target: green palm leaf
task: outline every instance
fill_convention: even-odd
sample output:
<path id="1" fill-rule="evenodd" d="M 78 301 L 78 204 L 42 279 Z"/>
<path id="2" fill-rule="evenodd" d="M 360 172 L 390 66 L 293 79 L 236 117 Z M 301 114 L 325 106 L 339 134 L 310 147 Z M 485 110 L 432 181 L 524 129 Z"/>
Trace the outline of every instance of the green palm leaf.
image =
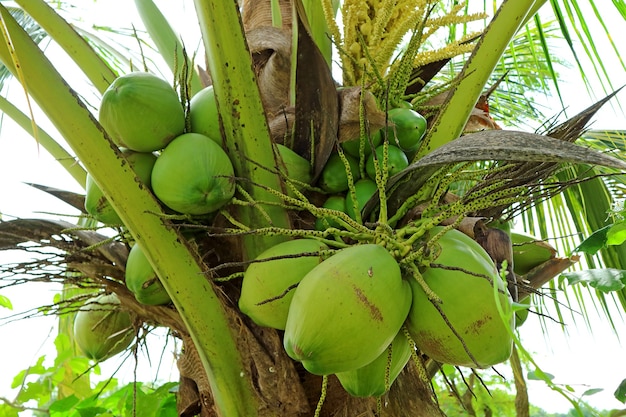
<path id="1" fill-rule="evenodd" d="M 47 34 L 38 23 L 23 10 L 19 8 L 9 7 L 7 9 L 13 17 L 33 40 L 35 43 L 40 44 L 47 36 Z M 4 65 L 0 65 L 0 88 L 2 87 L 7 79 L 12 77 L 11 73 Z"/>
<path id="2" fill-rule="evenodd" d="M 601 53 L 597 45 L 598 41 L 591 29 L 592 23 L 600 26 L 606 36 L 605 42 L 611 45 L 614 54 L 613 58 L 617 58 L 622 68 L 626 69 L 620 55 L 619 51 L 613 41 L 607 24 L 593 1 L 588 2 L 593 14 L 588 13 L 588 10 L 583 10 L 584 4 L 577 1 L 567 0 L 551 0 L 552 9 L 559 23 L 563 36 L 578 67 L 581 78 L 591 90 L 591 81 L 585 68 L 585 64 L 590 63 L 597 80 L 600 84 L 605 93 L 616 88 L 612 85 L 610 73 L 604 63 L 610 57 L 606 54 Z M 584 52 L 586 62 L 583 61 L 576 48 L 572 30 L 578 43 Z M 614 1 L 615 7 L 619 10 L 624 6 Z"/>

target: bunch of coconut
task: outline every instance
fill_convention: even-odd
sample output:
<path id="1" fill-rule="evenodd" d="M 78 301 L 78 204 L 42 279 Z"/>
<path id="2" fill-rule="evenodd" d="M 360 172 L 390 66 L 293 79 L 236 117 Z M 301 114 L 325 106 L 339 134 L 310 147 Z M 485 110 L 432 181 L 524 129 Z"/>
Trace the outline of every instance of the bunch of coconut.
<path id="1" fill-rule="evenodd" d="M 389 178 L 405 169 L 417 151 L 427 129 L 427 121 L 421 114 L 414 110 L 411 103 L 403 101 L 388 110 L 386 116 L 387 124 L 364 139 L 359 138 L 342 142 L 339 148 L 333 151 L 320 174 L 317 185 L 326 195 L 322 207 L 347 213 L 352 219 L 357 219 L 356 211 L 362 209 L 367 201 L 377 192 L 376 175 L 384 175 Z M 337 223 L 327 218 L 318 218 L 314 227 L 319 230 L 331 227 L 339 227 Z M 349 190 L 349 177 L 354 185 L 354 193 Z"/>
<path id="2" fill-rule="evenodd" d="M 98 117 L 100 123 L 144 185 L 153 192 L 163 205 L 174 212 L 189 215 L 206 215 L 218 210 L 233 198 L 235 189 L 233 165 L 223 148 L 217 107 L 213 87 L 209 86 L 199 92 L 191 99 L 189 115 L 190 129 L 185 131 L 186 117 L 183 105 L 174 87 L 158 76 L 144 72 L 135 72 L 118 77 L 103 94 Z M 139 302 L 154 305 L 169 303 L 169 298 L 142 252 L 141 248 L 135 245 L 130 253 L 126 270 L 126 283 Z M 123 226 L 123 222 L 92 176 L 87 175 L 85 210 L 97 220 L 108 226 Z M 309 162 L 282 145 L 276 145 L 285 163 L 285 169 L 292 178 L 305 182 L 310 180 Z"/>
<path id="3" fill-rule="evenodd" d="M 284 330 L 284 348 L 290 357 L 300 362 L 308 372 L 318 375 L 337 374 L 347 390 L 355 395 L 379 395 L 385 392 L 385 372 L 387 365 L 387 351 L 390 345 L 395 345 L 393 377 L 397 376 L 409 359 L 409 342 L 400 330 L 410 310 L 412 296 L 409 284 L 403 279 L 399 265 L 384 247 L 373 244 L 361 244 L 330 252 L 326 244 L 314 239 L 305 238 L 283 242 L 263 252 L 245 271 L 239 303 L 240 309 L 259 325 Z M 368 387 L 357 387 L 360 378 L 368 381 Z"/>
<path id="4" fill-rule="evenodd" d="M 512 347 L 511 330 L 513 326 L 512 300 L 501 277 L 487 252 L 475 241 L 458 230 L 438 227 L 432 229 L 421 243 L 430 247 L 430 265 L 420 268 L 421 284 L 404 262 L 381 245 L 364 242 L 335 250 L 314 238 L 302 238 L 281 243 L 260 254 L 244 273 L 239 308 L 257 324 L 284 331 L 284 347 L 287 354 L 302 365 L 310 373 L 318 375 L 335 375 L 349 394 L 360 397 L 377 396 L 385 394 L 412 356 L 417 361 L 417 351 L 438 362 L 475 368 L 486 368 L 509 359 Z"/>
<path id="5" fill-rule="evenodd" d="M 222 148 L 217 111 L 212 94 L 203 94 L 204 98 L 195 100 L 192 112 L 192 130 L 185 132 L 186 118 L 184 108 L 175 90 L 168 82 L 153 74 L 142 72 L 135 72 L 117 77 L 103 95 L 98 117 L 100 123 L 114 143 L 118 146 L 141 181 L 154 192 L 155 196 L 167 207 L 177 213 L 196 215 L 203 215 L 216 211 L 230 200 L 234 194 L 233 167 L 226 153 Z M 88 213 L 106 225 L 122 225 L 121 219 L 99 189 L 93 178 L 89 176 L 85 209 Z"/>

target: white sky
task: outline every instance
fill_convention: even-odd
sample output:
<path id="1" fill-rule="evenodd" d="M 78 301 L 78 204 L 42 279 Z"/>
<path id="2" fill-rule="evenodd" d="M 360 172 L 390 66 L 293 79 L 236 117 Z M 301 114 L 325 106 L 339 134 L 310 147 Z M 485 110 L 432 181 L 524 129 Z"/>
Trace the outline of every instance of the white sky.
<path id="1" fill-rule="evenodd" d="M 616 333 L 612 330 L 603 315 L 595 317 L 592 310 L 590 314 L 593 325 L 593 334 L 579 321 L 577 326 L 566 316 L 569 337 L 565 336 L 559 325 L 548 323 L 549 340 L 545 340 L 538 320 L 531 316 L 520 332 L 527 347 L 543 370 L 556 376 L 555 383 L 571 385 L 579 394 L 590 388 L 604 388 L 604 392 L 588 398 L 589 403 L 596 407 L 608 409 L 626 407 L 613 398 L 613 392 L 621 380 L 626 377 L 624 348 L 614 334 L 626 334 L 626 327 L 621 317 L 615 321 Z M 43 149 L 39 149 L 32 138 L 16 128 L 5 117 L 0 138 L 0 211 L 6 221 L 10 216 L 29 217 L 45 217 L 39 211 L 54 213 L 51 218 L 58 218 L 60 214 L 77 214 L 73 210 L 56 199 L 22 184 L 29 182 L 80 192 L 80 188 Z M 55 318 L 27 320 L 0 326 L 1 355 L 0 366 L 0 396 L 12 397 L 14 391 L 9 390 L 10 380 L 15 374 L 29 365 L 43 353 L 53 355 L 52 344 Z M 101 25 L 122 26 L 129 27 L 131 21 L 139 28 L 141 24 L 126 0 L 109 0 L 105 2 L 82 2 L 85 10 L 81 15 Z M 13 301 L 15 313 L 50 303 L 56 289 L 41 284 L 2 291 Z M 530 402 L 551 412 L 564 412 L 570 408 L 570 404 L 543 386 L 543 382 L 529 381 Z M 577 81 L 577 76 L 574 72 L 564 80 L 563 96 L 572 114 L 590 105 L 593 101 Z M 197 28 L 185 22 L 185 14 L 194 13 L 190 2 L 183 8 L 168 1 L 156 1 L 159 6 L 168 7 L 167 15 L 174 27 L 185 31 L 183 35 L 190 45 L 197 34 Z M 593 128 L 626 129 L 625 116 L 607 105 L 597 117 Z M 145 359 L 140 366 L 140 380 L 176 378 L 176 369 L 166 366 L 158 376 Z M 613 82 L 616 87 L 626 84 L 626 73 L 613 62 L 606 61 L 605 65 L 614 73 Z M 117 366 L 117 358 L 103 366 L 103 374 Z M 21 101 L 19 89 L 12 87 L 11 96 Z M 504 375 L 510 375 L 506 365 L 497 367 Z M 624 24 L 617 15 L 611 24 Z M 596 91 L 597 99 L 603 95 L 601 91 Z M 5 316 L 8 311 L 0 311 L 0 317 Z M 124 367 L 132 370 L 132 362 Z M 626 58 L 626 50 L 622 49 L 622 54 Z"/>

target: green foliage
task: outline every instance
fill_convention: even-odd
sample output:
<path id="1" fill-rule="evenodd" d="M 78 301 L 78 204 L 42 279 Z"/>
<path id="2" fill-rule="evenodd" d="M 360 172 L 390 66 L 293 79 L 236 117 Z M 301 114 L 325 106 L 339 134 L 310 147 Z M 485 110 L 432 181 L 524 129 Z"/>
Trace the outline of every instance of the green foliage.
<path id="1" fill-rule="evenodd" d="M 626 379 L 624 379 L 619 385 L 614 393 L 615 398 L 622 402 L 622 403 L 626 403 Z"/>
<path id="2" fill-rule="evenodd" d="M 499 375 L 485 372 L 480 374 L 481 383 L 477 382 L 472 375 L 468 376 L 466 371 L 462 376 L 459 369 L 455 369 L 445 364 L 444 369 L 447 380 L 445 383 L 441 376 L 436 377 L 435 382 L 438 387 L 437 393 L 440 406 L 447 417 L 465 417 L 469 415 L 474 415 L 480 417 L 491 415 L 501 417 L 517 417 L 517 411 L 515 407 L 516 396 L 513 381 L 505 379 Z M 563 413 L 550 413 L 537 406 L 529 405 L 529 416 L 534 417 L 600 417 L 609 416 L 609 412 L 595 409 L 584 402 L 582 398 L 602 391 L 602 389 L 593 388 L 584 392 L 576 403 L 578 409 L 572 409 Z M 529 380 L 535 380 L 554 379 L 553 375 L 545 373 L 530 371 L 527 376 Z M 571 387 L 565 386 L 565 390 L 574 391 Z"/>
<path id="3" fill-rule="evenodd" d="M 622 289 L 625 287 L 626 277 L 626 271 L 612 268 L 606 268 L 602 269 L 591 269 L 587 270 L 570 272 L 562 274 L 561 279 L 566 279 L 569 285 L 573 285 L 579 283 L 587 283 L 592 287 L 600 291 L 605 292 L 617 291 Z"/>
<path id="4" fill-rule="evenodd" d="M 531 21 L 518 32 L 504 51 L 499 61 L 486 84 L 485 90 L 501 82 L 489 97 L 489 112 L 501 125 L 518 127 L 545 122 L 544 109 L 536 101 L 537 97 L 550 94 L 550 81 L 558 78 L 560 69 L 566 67 L 566 61 L 558 55 L 552 55 L 547 52 L 554 49 L 559 29 L 554 21 L 543 22 L 536 19 Z M 460 73 L 467 57 L 461 56 L 450 61 L 447 71 L 443 71 L 434 79 L 439 82 L 447 82 L 452 75 Z"/>
<path id="5" fill-rule="evenodd" d="M 152 387 L 140 382 L 130 383 L 112 391 L 107 395 L 102 395 L 97 392 L 82 400 L 73 395 L 54 402 L 48 408 L 50 417 L 116 416 L 133 416 L 133 410 L 142 410 L 136 415 L 146 416 L 165 417 L 176 416 L 175 396 L 173 390 L 178 384 L 173 382 L 164 384 L 158 387 Z"/>
<path id="6" fill-rule="evenodd" d="M 593 233 L 578 246 L 573 250 L 587 253 L 585 254 L 593 255 L 602 249 L 612 245 L 620 245 L 626 241 L 626 221 L 621 221 L 617 223 L 614 223 L 597 230 Z"/>
<path id="7" fill-rule="evenodd" d="M 12 304 L 9 298 L 5 296 L 0 294 L 0 307 L 2 307 L 12 310 Z"/>
<path id="8" fill-rule="evenodd" d="M 442 388 L 438 393 L 439 404 L 447 417 L 463 417 L 471 415 L 467 408 L 471 407 L 476 416 L 487 416 L 490 411 L 492 416 L 505 417 L 516 417 L 514 386 L 512 382 L 492 373 L 488 374 L 480 374 L 482 383 L 475 380 L 474 376 L 461 375 L 461 372 L 448 366 L 443 366 L 446 370 L 447 384 L 439 376 L 436 380 L 440 382 Z M 530 416 L 547 416 L 543 410 L 538 407 L 530 405 Z M 455 389 L 457 396 L 453 393 Z M 461 402 L 461 398 L 465 405 Z"/>
<path id="9" fill-rule="evenodd" d="M 132 410 L 141 410 L 140 416 L 153 417 L 176 417 L 175 393 L 178 382 L 168 382 L 159 386 L 138 382 L 119 386 L 116 379 L 112 377 L 84 389 L 84 384 L 73 383 L 69 386 L 65 385 L 65 375 L 69 372 L 85 379 L 100 372 L 98 366 L 93 366 L 87 358 L 75 355 L 74 350 L 67 335 L 60 334 L 55 338 L 56 354 L 52 365 L 46 365 L 46 356 L 39 357 L 35 363 L 15 376 L 11 388 L 20 388 L 13 401 L 0 403 L 0 417 L 9 417 L 18 416 L 18 411 L 31 410 L 37 415 L 47 415 L 51 417 L 129 416 L 134 415 Z M 67 396 L 58 395 L 61 389 Z"/>

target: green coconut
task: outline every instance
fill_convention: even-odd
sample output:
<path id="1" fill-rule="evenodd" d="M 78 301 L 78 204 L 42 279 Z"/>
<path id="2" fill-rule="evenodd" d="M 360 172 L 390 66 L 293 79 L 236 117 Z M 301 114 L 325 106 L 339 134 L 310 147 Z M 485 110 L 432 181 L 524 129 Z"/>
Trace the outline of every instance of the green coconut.
<path id="1" fill-rule="evenodd" d="M 508 359 L 512 350 L 512 339 L 509 332 L 514 325 L 514 316 L 512 312 L 512 301 L 505 283 L 499 275 L 493 262 L 485 250 L 475 241 L 463 233 L 454 229 L 445 233 L 437 242 L 435 247 L 438 252 L 430 267 L 423 272 L 422 276 L 427 285 L 441 300 L 440 308 L 445 316 L 446 320 L 429 299 L 417 280 L 410 280 L 413 296 L 413 301 L 407 322 L 408 331 L 419 349 L 431 358 L 441 363 L 478 368 L 486 368 L 502 362 Z M 505 317 L 509 317 L 505 323 L 498 312 L 497 302 L 502 306 Z M 442 231 L 441 227 L 432 229 L 432 235 Z M 497 288 L 497 297 L 494 296 L 494 284 Z"/>
<path id="2" fill-rule="evenodd" d="M 131 249 L 127 258 L 125 274 L 125 282 L 127 287 L 134 295 L 138 302 L 147 305 L 163 305 L 171 303 L 171 299 L 155 272 L 144 253 L 139 244 L 135 244 Z"/>
<path id="3" fill-rule="evenodd" d="M 298 183 L 309 184 L 312 180 L 311 165 L 307 159 L 301 156 L 286 146 L 279 144 L 275 144 L 276 149 L 278 150 L 281 161 L 279 161 L 279 169 L 286 178 L 293 181 L 293 185 L 300 191 L 304 188 Z M 286 187 L 287 194 L 294 197 L 294 194 L 290 188 Z"/>
<path id="4" fill-rule="evenodd" d="M 427 130 L 427 121 L 422 115 L 410 108 L 406 107 L 400 107 L 389 110 L 388 117 L 392 125 L 387 128 L 387 137 L 390 143 L 397 146 L 404 151 L 408 153 L 415 151 L 419 148 L 421 141 Z"/>
<path id="5" fill-rule="evenodd" d="M 344 156 L 348 164 L 349 169 L 347 171 L 346 167 L 338 152 L 333 152 L 330 156 L 322 171 L 318 182 L 320 187 L 325 191 L 329 193 L 339 193 L 347 190 L 349 186 L 348 179 L 348 172 L 352 175 L 353 181 L 357 181 L 360 177 L 359 166 L 359 161 L 353 156 L 346 154 Z"/>
<path id="6" fill-rule="evenodd" d="M 325 244 L 313 239 L 298 239 L 280 243 L 271 247 L 259 255 L 255 260 L 246 270 L 243 279 L 239 307 L 242 312 L 252 318 L 258 325 L 284 330 L 286 324 L 289 307 L 295 291 L 295 287 L 305 275 L 321 262 L 319 251 L 328 248 Z M 299 254 L 308 254 L 301 256 L 293 256 Z"/>
<path id="7" fill-rule="evenodd" d="M 119 77 L 112 82 L 103 95 L 98 117 L 100 123 L 114 142 L 119 146 L 140 152 L 150 152 L 162 149 L 173 139 L 183 133 L 185 126 L 185 114 L 177 93 L 168 82 L 153 74 L 142 72 L 134 72 Z"/>
<path id="8" fill-rule="evenodd" d="M 398 173 L 407 167 L 409 163 L 407 156 L 399 147 L 392 145 L 387 145 L 387 163 L 386 165 L 388 178 Z M 369 156 L 366 162 L 366 172 L 369 178 L 375 180 L 376 176 L 376 169 L 375 165 L 378 165 L 380 171 L 382 174 L 383 167 L 385 146 L 381 145 L 374 150 L 376 151 Z M 374 160 L 374 155 L 376 155 L 377 161 Z"/>
<path id="9" fill-rule="evenodd" d="M 194 133 L 186 133 L 173 140 L 162 152 L 156 162 L 152 171 L 152 184 L 153 192 L 160 201 L 173 210 L 183 214 L 198 215 L 208 214 L 217 210 L 227 203 L 233 197 L 235 190 L 233 165 L 224 150 L 212 140 L 205 135 Z"/>
<path id="10" fill-rule="evenodd" d="M 399 265 L 384 247 L 373 244 L 364 244 L 349 247 L 341 250 L 312 269 L 302 280 L 295 291 L 289 310 L 284 336 L 284 347 L 289 357 L 301 362 L 308 371 L 317 375 L 326 375 L 353 370 L 365 366 L 381 355 L 393 340 L 406 318 L 411 302 L 411 292 L 407 282 L 402 279 Z"/>
<path id="11" fill-rule="evenodd" d="M 190 131 L 194 133 L 200 133 L 214 140 L 217 144 L 222 145 L 222 136 L 220 128 L 219 115 L 213 87 L 212 85 L 201 90 L 192 97 L 190 101 L 190 110 L 189 114 L 191 127 Z"/>
<path id="12" fill-rule="evenodd" d="M 364 155 L 367 156 L 371 154 L 373 149 L 379 146 L 382 142 L 382 137 L 381 130 L 377 130 L 376 132 L 370 132 L 370 136 L 368 137 L 359 138 L 347 141 L 341 143 L 342 149 L 348 154 L 356 158 L 360 158 L 360 154 L 361 140 L 365 141 L 363 147 Z"/>
<path id="13" fill-rule="evenodd" d="M 357 397 L 363 397 L 380 396 L 384 394 L 393 383 L 410 359 L 412 347 L 404 333 L 400 331 L 393 340 L 390 346 L 372 362 L 362 367 L 355 370 L 337 373 L 336 375 L 344 389 L 351 395 Z M 388 376 L 388 381 L 386 381 L 387 368 L 389 369 Z M 391 361 L 389 361 L 389 355 L 391 352 Z"/>
<path id="14" fill-rule="evenodd" d="M 97 296 L 90 299 L 80 308 L 75 317 L 74 324 L 74 338 L 81 351 L 89 358 L 99 362 L 103 361 L 127 349 L 135 335 L 129 314 L 120 308 L 120 302 L 115 293 Z"/>
<path id="15" fill-rule="evenodd" d="M 536 267 L 552 259 L 556 256 L 556 249 L 546 242 L 533 236 L 521 233 L 512 232 L 510 235 L 513 248 L 513 268 L 515 273 L 519 275 L 525 275 Z"/>
<path id="16" fill-rule="evenodd" d="M 342 212 L 346 213 L 346 199 L 344 195 L 330 195 L 325 201 L 321 207 Z M 321 231 L 325 230 L 329 227 L 341 228 L 341 225 L 330 216 L 325 216 L 316 219 L 315 224 L 315 229 Z"/>
<path id="17" fill-rule="evenodd" d="M 85 208 L 86 212 L 105 225 L 119 225 L 123 224 L 121 219 L 91 175 L 87 174 L 86 185 Z M 122 152 L 139 179 L 149 188 L 151 187 L 151 176 L 152 170 L 157 158 L 155 154 L 146 152 L 135 152 L 124 148 Z"/>
<path id="18" fill-rule="evenodd" d="M 356 220 L 356 213 L 355 208 L 360 212 L 371 197 L 375 195 L 378 191 L 378 189 L 375 181 L 368 178 L 364 178 L 357 181 L 354 185 L 356 199 L 355 201 L 351 192 L 347 193 L 345 202 L 346 208 L 346 212 L 351 218 Z"/>

